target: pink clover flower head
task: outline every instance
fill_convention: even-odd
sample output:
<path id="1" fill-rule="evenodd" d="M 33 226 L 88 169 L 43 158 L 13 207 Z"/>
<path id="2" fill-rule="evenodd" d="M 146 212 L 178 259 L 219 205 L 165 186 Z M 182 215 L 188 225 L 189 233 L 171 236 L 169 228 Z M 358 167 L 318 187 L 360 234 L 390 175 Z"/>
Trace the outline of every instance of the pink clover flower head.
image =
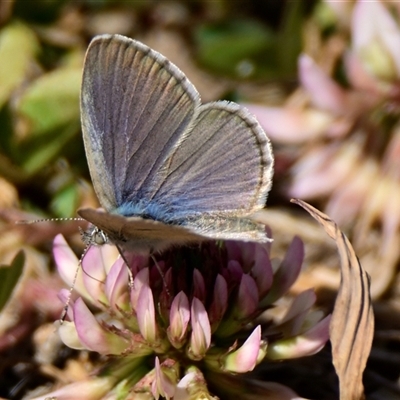
<path id="1" fill-rule="evenodd" d="M 212 399 L 214 395 L 222 396 L 228 389 L 221 379 L 221 385 L 212 385 L 214 393 L 209 388 L 209 374 L 242 374 L 253 370 L 268 358 L 290 358 L 314 353 L 317 346 L 310 346 L 311 338 L 321 347 L 328 339 L 323 317 L 311 310 L 316 298 L 311 294 L 303 294 L 287 312 L 287 319 L 276 324 L 262 322 L 268 315 L 268 310 L 276 300 L 288 291 L 299 275 L 304 255 L 303 246 L 299 238 L 295 238 L 281 262 L 272 267 L 270 256 L 270 244 L 249 243 L 233 241 L 222 243 L 206 242 L 197 248 L 185 247 L 174 249 L 147 258 L 130 253 L 124 253 L 124 259 L 101 247 L 92 247 L 78 275 L 76 289 L 73 293 L 67 318 L 59 327 L 60 336 L 66 345 L 76 349 L 86 349 L 104 356 L 112 356 L 112 368 L 105 366 L 100 375 L 107 376 L 107 371 L 112 370 L 114 378 L 109 393 L 129 382 L 129 393 L 147 393 L 148 398 L 195 399 L 198 395 Z M 60 274 L 70 286 L 72 274 L 64 269 L 76 268 L 78 260 L 60 235 L 54 241 L 54 254 Z M 276 329 L 270 336 L 265 326 Z M 65 301 L 67 294 L 64 289 L 60 297 Z M 124 260 L 129 260 L 130 274 Z"/>

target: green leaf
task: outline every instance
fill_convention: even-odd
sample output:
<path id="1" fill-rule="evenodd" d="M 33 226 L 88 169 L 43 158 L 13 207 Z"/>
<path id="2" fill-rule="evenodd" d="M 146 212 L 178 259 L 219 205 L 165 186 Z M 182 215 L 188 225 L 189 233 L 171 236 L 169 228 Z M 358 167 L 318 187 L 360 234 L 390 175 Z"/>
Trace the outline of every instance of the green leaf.
<path id="1" fill-rule="evenodd" d="M 29 28 L 22 24 L 18 23 L 14 23 L 4 28 L 0 31 L 0 109 L 10 96 L 13 90 L 17 87 L 25 80 L 29 66 L 32 62 L 39 48 L 38 42 L 34 33 Z"/>
<path id="2" fill-rule="evenodd" d="M 13 15 L 23 20 L 27 20 L 36 24 L 46 24 L 51 22 L 59 16 L 62 10 L 64 5 L 67 1 L 65 0 L 37 0 L 33 1 L 19 0 L 15 0 L 13 7 Z"/>
<path id="3" fill-rule="evenodd" d="M 234 76 L 241 78 L 256 77 L 260 75 L 259 68 L 266 68 L 258 61 L 265 57 L 274 44 L 274 37 L 272 31 L 263 25 L 253 20 L 237 19 L 232 19 L 227 22 L 205 25 L 198 29 L 195 36 L 198 52 L 199 61 L 206 67 L 218 73 Z"/>
<path id="4" fill-rule="evenodd" d="M 20 99 L 19 108 L 20 114 L 27 119 L 31 127 L 30 131 L 32 135 L 40 135 L 74 120 L 79 120 L 79 97 L 81 81 L 81 68 L 62 68 L 50 73 L 45 74 L 34 82 L 25 92 Z"/>
<path id="5" fill-rule="evenodd" d="M 60 217 L 69 217 L 76 214 L 76 210 L 78 202 L 79 196 L 79 192 L 76 184 L 70 184 L 58 192 L 54 197 L 51 202 L 50 208 L 54 214 Z"/>
<path id="6" fill-rule="evenodd" d="M 10 266 L 2 265 L 0 267 L 0 311 L 3 309 L 10 297 L 22 273 L 25 261 L 25 256 L 22 250 L 17 253 L 12 262 Z"/>
<path id="7" fill-rule="evenodd" d="M 33 175 L 46 166 L 62 152 L 66 144 L 76 135 L 79 130 L 80 123 L 78 117 L 76 120 L 55 129 L 39 137 L 35 137 L 24 143 L 24 146 L 21 146 L 21 152 L 24 156 L 21 167 L 30 175 Z"/>
<path id="8" fill-rule="evenodd" d="M 283 22 L 278 35 L 276 43 L 277 56 L 278 62 L 282 76 L 295 74 L 297 70 L 297 61 L 302 48 L 302 32 L 304 12 L 304 4 L 300 1 L 286 2 L 284 15 L 282 20 Z"/>

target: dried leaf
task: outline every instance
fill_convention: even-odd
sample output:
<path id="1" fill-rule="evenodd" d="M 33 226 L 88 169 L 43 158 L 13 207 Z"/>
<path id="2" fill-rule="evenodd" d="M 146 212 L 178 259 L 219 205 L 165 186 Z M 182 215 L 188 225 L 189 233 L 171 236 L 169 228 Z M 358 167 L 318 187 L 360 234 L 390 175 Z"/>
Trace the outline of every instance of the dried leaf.
<path id="1" fill-rule="evenodd" d="M 327 216 L 308 204 L 298 199 L 292 199 L 292 202 L 301 206 L 323 226 L 328 235 L 336 241 L 341 261 L 341 281 L 330 325 L 330 336 L 332 345 L 333 363 L 339 378 L 340 386 L 340 400 L 356 400 L 365 398 L 362 380 L 362 376 L 372 344 L 374 328 L 374 319 L 369 288 L 370 284 L 369 276 L 362 268 L 347 237 L 340 231 L 335 223 Z"/>

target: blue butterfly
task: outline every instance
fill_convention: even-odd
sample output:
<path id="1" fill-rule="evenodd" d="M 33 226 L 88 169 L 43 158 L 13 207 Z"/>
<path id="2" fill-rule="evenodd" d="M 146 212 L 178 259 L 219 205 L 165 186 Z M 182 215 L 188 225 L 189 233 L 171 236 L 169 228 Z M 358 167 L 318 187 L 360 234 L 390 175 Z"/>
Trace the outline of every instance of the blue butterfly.
<path id="1" fill-rule="evenodd" d="M 78 211 L 79 215 L 94 225 L 93 237 L 97 235 L 123 248 L 138 251 L 157 251 L 170 246 L 211 239 L 226 239 L 267 241 L 264 226 L 251 219 L 251 214 L 263 208 L 271 186 L 273 170 L 273 156 L 269 140 L 257 121 L 245 108 L 235 103 L 223 101 L 201 104 L 199 93 L 180 69 L 159 53 L 139 42 L 119 35 L 99 35 L 92 40 L 86 53 L 81 94 L 81 112 L 83 136 L 88 163 L 95 191 L 104 210 L 82 209 Z"/>

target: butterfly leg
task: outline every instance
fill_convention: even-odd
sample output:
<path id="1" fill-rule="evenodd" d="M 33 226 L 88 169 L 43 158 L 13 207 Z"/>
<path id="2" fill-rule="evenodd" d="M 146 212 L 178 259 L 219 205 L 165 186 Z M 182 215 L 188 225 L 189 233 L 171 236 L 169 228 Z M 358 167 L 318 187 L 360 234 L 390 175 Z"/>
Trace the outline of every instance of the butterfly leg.
<path id="1" fill-rule="evenodd" d="M 120 255 L 124 261 L 127 269 L 128 270 L 129 280 L 129 289 L 130 287 L 131 291 L 134 286 L 133 277 L 132 272 L 129 266 L 129 264 L 125 256 L 122 248 L 117 244 L 116 245 L 116 246 L 120 254 Z"/>

